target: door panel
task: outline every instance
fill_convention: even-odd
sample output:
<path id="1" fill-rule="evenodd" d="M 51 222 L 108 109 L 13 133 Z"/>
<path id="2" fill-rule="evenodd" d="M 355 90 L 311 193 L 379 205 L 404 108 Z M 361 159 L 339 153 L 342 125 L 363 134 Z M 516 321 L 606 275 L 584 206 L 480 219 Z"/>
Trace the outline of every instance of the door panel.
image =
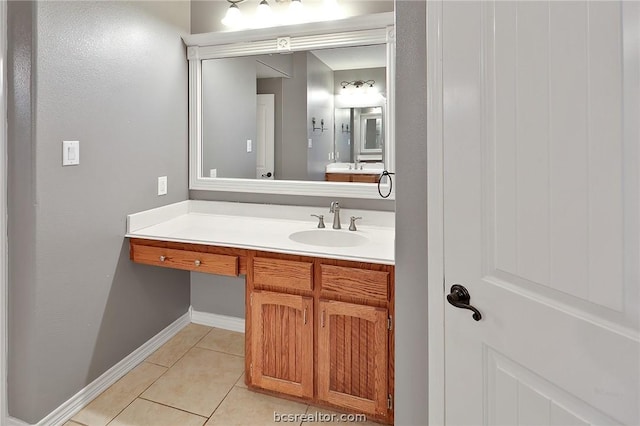
<path id="1" fill-rule="evenodd" d="M 625 128 L 624 111 L 630 93 L 638 93 L 627 73 L 638 75 L 638 50 L 624 49 L 633 40 L 621 23 L 626 7 L 636 14 L 638 5 L 618 2 L 443 2 L 445 288 L 459 282 L 468 288 L 472 304 L 484 314 L 480 323 L 472 320 L 470 312 L 447 305 L 445 316 L 446 348 L 446 418 L 448 424 L 639 424 L 640 337 L 638 323 L 638 260 L 623 262 L 625 250 L 638 253 L 638 218 L 628 214 L 638 210 L 638 156 L 637 119 L 633 127 Z"/>
<path id="2" fill-rule="evenodd" d="M 388 345 L 387 318 L 388 314 L 386 309 L 334 301 L 320 301 L 320 326 L 318 330 L 318 398 L 331 403 L 342 405 L 361 412 L 385 416 L 387 412 L 387 393 L 388 387 L 387 364 Z"/>
<path id="3" fill-rule="evenodd" d="M 259 387 L 307 398 L 313 397 L 313 299 L 309 297 L 259 291 L 255 290 L 251 296 L 252 317 L 252 352 L 251 383 Z"/>
<path id="4" fill-rule="evenodd" d="M 275 179 L 274 172 L 275 142 L 275 95 L 271 94 L 259 94 L 257 97 L 257 108 L 256 113 L 257 121 L 256 130 L 257 128 L 256 155 L 256 177 L 259 179 Z"/>

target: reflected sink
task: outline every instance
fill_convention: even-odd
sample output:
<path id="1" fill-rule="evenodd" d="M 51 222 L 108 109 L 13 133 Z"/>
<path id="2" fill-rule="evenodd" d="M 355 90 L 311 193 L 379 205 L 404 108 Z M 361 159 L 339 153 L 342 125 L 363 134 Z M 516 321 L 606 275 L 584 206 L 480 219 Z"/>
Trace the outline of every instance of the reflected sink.
<path id="1" fill-rule="evenodd" d="M 318 229 L 312 230 L 301 231 L 290 234 L 289 239 L 296 242 L 310 245 L 330 247 L 352 247 L 362 245 L 369 241 L 367 238 L 355 232 L 344 230 L 341 231 L 324 229 Z"/>

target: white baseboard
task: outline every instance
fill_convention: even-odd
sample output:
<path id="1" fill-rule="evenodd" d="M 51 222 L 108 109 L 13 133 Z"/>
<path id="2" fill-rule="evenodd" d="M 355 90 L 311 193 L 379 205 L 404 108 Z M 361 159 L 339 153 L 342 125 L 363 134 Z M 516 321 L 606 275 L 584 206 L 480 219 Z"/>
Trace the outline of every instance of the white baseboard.
<path id="1" fill-rule="evenodd" d="M 245 331 L 245 320 L 241 318 L 196 311 L 191 311 L 191 322 L 198 324 L 244 333 Z"/>
<path id="2" fill-rule="evenodd" d="M 191 309 L 164 329 L 99 377 L 77 393 L 40 421 L 35 426 L 58 426 L 63 424 L 101 393 L 103 392 L 150 355 L 191 322 Z M 17 419 L 10 417 L 7 420 L 7 426 L 29 426 L 29 424 Z"/>

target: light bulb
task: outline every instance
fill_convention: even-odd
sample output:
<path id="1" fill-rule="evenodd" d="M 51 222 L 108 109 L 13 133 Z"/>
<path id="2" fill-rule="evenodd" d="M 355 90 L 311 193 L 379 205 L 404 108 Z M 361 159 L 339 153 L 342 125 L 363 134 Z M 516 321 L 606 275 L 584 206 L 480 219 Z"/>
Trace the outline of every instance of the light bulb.
<path id="1" fill-rule="evenodd" d="M 233 2 L 227 11 L 225 17 L 221 21 L 225 26 L 236 27 L 240 26 L 242 18 L 242 14 L 238 6 Z"/>
<path id="2" fill-rule="evenodd" d="M 257 8 L 255 22 L 255 27 L 263 27 L 272 26 L 274 23 L 274 19 L 273 12 L 270 6 L 266 0 L 262 0 L 259 4 Z"/>
<path id="3" fill-rule="evenodd" d="M 343 17 L 344 13 L 337 0 L 324 0 L 324 11 L 325 19 L 331 20 L 332 19 L 339 19 Z"/>
<path id="4" fill-rule="evenodd" d="M 289 14 L 292 19 L 299 20 L 302 18 L 303 10 L 302 0 L 291 0 L 291 2 L 289 8 Z"/>

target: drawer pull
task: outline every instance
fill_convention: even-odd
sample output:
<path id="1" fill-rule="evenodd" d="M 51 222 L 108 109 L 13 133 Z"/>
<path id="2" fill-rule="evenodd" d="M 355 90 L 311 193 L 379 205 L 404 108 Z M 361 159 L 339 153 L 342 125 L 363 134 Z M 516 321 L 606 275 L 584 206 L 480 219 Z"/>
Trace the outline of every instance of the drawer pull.
<path id="1" fill-rule="evenodd" d="M 165 262 L 166 258 L 167 260 L 166 256 L 162 255 L 159 258 L 160 262 Z"/>
<path id="2" fill-rule="evenodd" d="M 194 262 L 195 266 L 199 266 L 201 265 L 201 261 L 199 260 L 195 260 Z"/>

